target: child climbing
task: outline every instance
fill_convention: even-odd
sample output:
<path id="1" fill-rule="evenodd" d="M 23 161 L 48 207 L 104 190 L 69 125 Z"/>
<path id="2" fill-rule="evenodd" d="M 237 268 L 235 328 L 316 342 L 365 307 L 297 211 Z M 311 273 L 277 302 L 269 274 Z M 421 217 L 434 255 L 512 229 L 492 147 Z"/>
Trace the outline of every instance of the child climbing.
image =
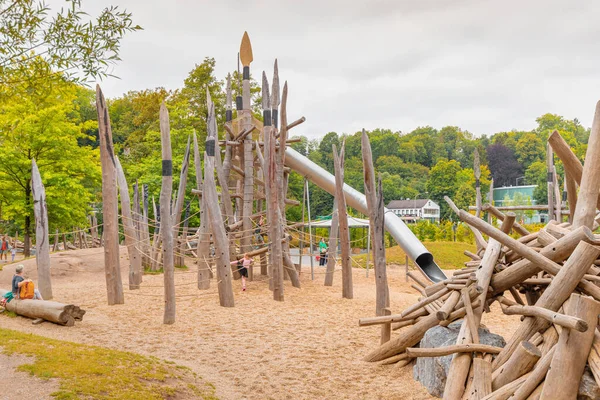
<path id="1" fill-rule="evenodd" d="M 254 261 L 254 260 L 250 258 L 248 254 L 246 253 L 241 260 L 236 260 L 231 262 L 231 265 L 236 265 L 236 263 L 238 267 L 238 271 L 242 277 L 242 291 L 246 291 L 246 279 L 248 276 L 248 270 L 252 265 Z"/>

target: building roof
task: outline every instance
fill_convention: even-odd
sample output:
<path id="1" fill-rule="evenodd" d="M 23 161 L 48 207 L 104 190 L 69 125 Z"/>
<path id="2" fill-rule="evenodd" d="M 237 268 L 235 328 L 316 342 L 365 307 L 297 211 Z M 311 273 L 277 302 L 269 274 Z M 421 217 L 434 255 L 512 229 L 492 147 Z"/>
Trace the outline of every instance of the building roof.
<path id="1" fill-rule="evenodd" d="M 349 216 L 347 218 L 348 222 L 348 226 L 352 228 L 359 227 L 369 227 L 369 220 L 365 219 L 361 219 Z M 326 220 L 311 221 L 311 226 L 317 228 L 330 228 L 332 223 L 331 219 Z M 308 226 L 308 224 L 305 225 Z"/>
<path id="2" fill-rule="evenodd" d="M 408 209 L 421 208 L 425 206 L 430 199 L 410 199 L 408 200 L 392 200 L 387 206 L 388 209 Z"/>

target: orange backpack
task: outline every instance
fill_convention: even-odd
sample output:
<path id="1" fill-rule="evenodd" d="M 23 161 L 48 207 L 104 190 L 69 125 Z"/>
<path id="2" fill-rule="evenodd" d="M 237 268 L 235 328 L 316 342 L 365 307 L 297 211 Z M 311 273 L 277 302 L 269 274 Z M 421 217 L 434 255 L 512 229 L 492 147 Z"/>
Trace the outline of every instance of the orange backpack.
<path id="1" fill-rule="evenodd" d="M 25 282 L 20 288 L 20 293 L 19 298 L 22 299 L 33 299 L 35 295 L 34 294 L 34 283 L 32 282 Z"/>

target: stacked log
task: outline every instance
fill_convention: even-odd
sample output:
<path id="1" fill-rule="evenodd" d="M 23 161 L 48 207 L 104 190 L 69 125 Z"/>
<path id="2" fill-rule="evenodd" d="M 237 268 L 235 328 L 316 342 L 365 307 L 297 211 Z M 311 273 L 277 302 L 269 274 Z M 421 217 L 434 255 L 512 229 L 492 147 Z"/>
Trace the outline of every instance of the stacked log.
<path id="1" fill-rule="evenodd" d="M 443 399 L 575 399 L 585 370 L 590 370 L 600 386 L 600 332 L 597 325 L 600 312 L 600 236 L 591 233 L 598 225 L 597 209 L 600 162 L 589 160 L 597 150 L 588 150 L 584 169 L 558 133 L 554 131 L 548 142 L 565 165 L 565 185 L 572 195 L 567 197 L 573 223 L 563 222 L 563 215 L 559 214 L 540 231 L 532 233 L 514 221 L 515 214 L 505 213 L 490 205 L 480 207 L 502 222 L 500 229 L 468 212 L 458 209 L 450 199 L 445 199 L 461 220 L 482 238 L 487 237 L 476 254 L 464 252 L 472 259 L 445 280 L 428 286 L 411 274 L 416 289 L 423 294 L 418 302 L 399 313 L 359 319 L 359 326 L 390 324 L 399 333 L 366 355 L 366 361 L 405 366 L 416 358 L 453 355 L 443 394 Z M 479 344 L 479 330 L 482 314 L 493 310 L 508 315 L 518 315 L 522 318 L 515 332 L 503 348 Z M 464 319 L 456 344 L 442 348 L 417 348 L 426 331 L 438 325 L 445 326 L 458 319 Z M 590 147 L 600 146 L 600 112 L 596 114 L 590 138 Z M 576 189 L 578 184 L 590 186 L 579 190 L 581 201 L 576 205 Z M 521 237 L 516 240 L 508 234 L 511 229 Z M 561 209 L 560 201 L 551 209 Z"/>

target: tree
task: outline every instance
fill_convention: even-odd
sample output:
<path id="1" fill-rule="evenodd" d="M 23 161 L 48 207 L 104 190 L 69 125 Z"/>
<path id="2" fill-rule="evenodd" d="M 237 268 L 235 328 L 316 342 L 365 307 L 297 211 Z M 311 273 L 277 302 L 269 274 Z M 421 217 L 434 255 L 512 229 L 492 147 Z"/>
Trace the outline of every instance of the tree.
<path id="1" fill-rule="evenodd" d="M 66 6 L 56 13 L 52 13 L 45 1 L 31 0 L 0 0 L 0 67 L 0 84 L 14 84 L 17 79 L 29 76 L 42 80 L 59 73 L 62 78 L 73 81 L 82 81 L 88 78 L 99 79 L 110 75 L 110 66 L 120 60 L 119 53 L 121 40 L 127 33 L 141 29 L 139 25 L 134 25 L 131 14 L 115 6 L 107 7 L 95 18 L 89 16 L 81 10 L 81 0 L 64 0 Z M 39 56 L 47 68 L 42 74 L 30 75 L 30 61 Z"/>
<path id="2" fill-rule="evenodd" d="M 440 205 L 441 219 L 449 219 L 452 212 L 444 200 L 444 195 L 453 198 L 458 188 L 457 185 L 457 176 L 461 169 L 460 164 L 455 160 L 448 160 L 442 159 L 431 169 L 426 187 L 430 197 Z"/>
<path id="3" fill-rule="evenodd" d="M 535 200 L 537 204 L 547 204 L 548 199 L 547 194 L 548 190 L 547 181 L 547 167 L 545 162 L 540 161 L 536 161 L 529 166 L 525 172 L 525 182 L 530 185 L 537 185 L 533 193 L 533 200 Z"/>
<path id="4" fill-rule="evenodd" d="M 0 200 L 4 205 L 3 209 L 5 218 L 12 219 L 22 226 L 25 237 L 25 254 L 28 255 L 29 250 L 33 209 L 31 199 L 31 160 L 36 159 L 46 190 L 49 223 L 51 227 L 64 229 L 87 224 L 87 211 L 94 200 L 100 180 L 99 153 L 88 146 L 78 146 L 78 140 L 86 138 L 85 132 L 94 121 L 81 122 L 74 104 L 78 90 L 73 84 L 65 82 L 59 85 L 38 80 L 34 88 L 28 87 L 19 88 L 20 96 L 9 101 L 0 102 Z M 24 81 L 23 86 L 29 85 Z"/>
<path id="5" fill-rule="evenodd" d="M 489 166 L 494 182 L 494 187 L 506 186 L 513 185 L 518 177 L 523 176 L 523 167 L 517 160 L 513 151 L 503 144 L 493 144 L 487 147 L 487 154 Z"/>
<path id="6" fill-rule="evenodd" d="M 525 133 L 518 141 L 516 145 L 516 157 L 525 170 L 534 162 L 542 160 L 545 158 L 546 150 L 545 146 L 541 139 L 535 133 Z"/>

